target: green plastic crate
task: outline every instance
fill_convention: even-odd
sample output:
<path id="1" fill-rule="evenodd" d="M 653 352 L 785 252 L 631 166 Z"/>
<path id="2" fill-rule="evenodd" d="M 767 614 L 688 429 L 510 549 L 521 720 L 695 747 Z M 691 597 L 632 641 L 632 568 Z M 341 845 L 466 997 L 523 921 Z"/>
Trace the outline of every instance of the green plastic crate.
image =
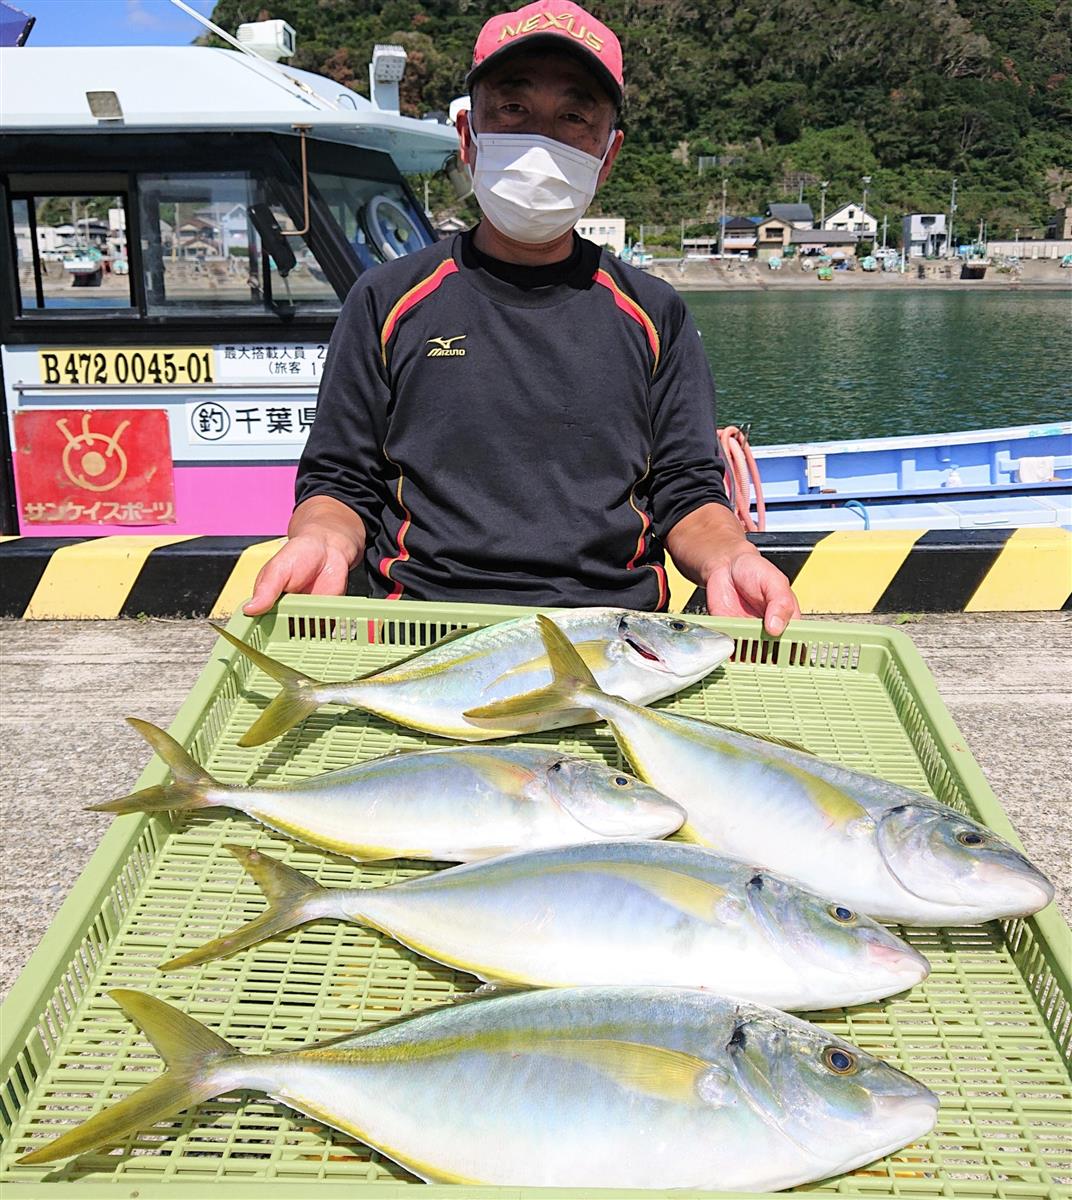
<path id="1" fill-rule="evenodd" d="M 161 1066 L 154 1050 L 104 994 L 113 986 L 136 987 L 173 1002 L 247 1051 L 293 1047 L 443 1003 L 477 982 L 359 927 L 324 922 L 226 961 L 162 977 L 156 965 L 254 916 L 263 902 L 223 844 L 258 845 L 329 885 L 380 885 L 430 868 L 403 862 L 365 867 L 292 844 L 237 816 L 221 812 L 189 816 L 117 818 L 0 1012 L 1 1189 L 10 1197 L 210 1198 L 400 1197 L 417 1180 L 360 1143 L 254 1094 L 230 1094 L 137 1134 L 118 1149 L 47 1168 L 18 1168 L 12 1160 L 154 1077 Z M 1072 1167 L 1072 934 L 1053 907 L 1035 918 L 953 930 L 904 930 L 906 938 L 929 957 L 934 971 L 924 984 L 893 1000 L 819 1015 L 813 1019 L 920 1078 L 942 1098 L 938 1127 L 928 1138 L 869 1167 L 805 1189 L 816 1194 L 863 1197 L 1054 1197 L 1071 1195 Z M 800 621 L 778 642 L 763 637 L 755 620 L 710 621 L 738 640 L 734 662 L 662 705 L 803 742 L 820 755 L 925 791 L 981 819 L 1015 843 L 1015 834 L 943 705 L 928 671 L 906 636 L 886 628 Z M 171 729 L 221 781 L 285 781 L 432 740 L 356 711 L 322 710 L 274 744 L 244 751 L 235 744 L 276 686 L 221 641 Z M 292 597 L 266 618 L 234 617 L 230 630 L 311 675 L 341 680 L 412 652 L 456 628 L 506 619 L 522 609 Z M 621 764 L 606 728 L 588 727 L 535 736 L 532 741 Z M 461 1198 L 579 1195 L 576 1191 L 424 1186 L 424 1193 Z M 166 769 L 154 758 L 138 786 L 164 782 Z"/>

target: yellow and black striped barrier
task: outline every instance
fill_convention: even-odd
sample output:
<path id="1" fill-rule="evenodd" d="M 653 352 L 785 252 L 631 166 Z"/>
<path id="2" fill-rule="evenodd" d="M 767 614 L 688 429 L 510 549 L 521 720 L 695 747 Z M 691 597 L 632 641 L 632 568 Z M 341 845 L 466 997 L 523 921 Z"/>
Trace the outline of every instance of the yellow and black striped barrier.
<path id="1" fill-rule="evenodd" d="M 1072 531 L 1059 527 L 1025 527 L 1014 529 L 970 530 L 867 530 L 757 534 L 749 537 L 790 579 L 803 613 L 1044 611 L 1072 608 Z M 670 569 L 671 608 L 702 610 L 703 600 L 692 584 Z"/>
<path id="2" fill-rule="evenodd" d="M 790 578 L 804 613 L 1058 610 L 1072 607 L 1072 530 L 1052 527 L 972 531 L 887 530 L 758 534 L 751 539 Z M 86 538 L 0 537 L 0 616 L 35 619 L 101 619 L 142 616 L 226 617 L 251 594 L 256 573 L 282 543 L 283 538 L 157 535 L 112 535 Z M 694 586 L 670 568 L 672 610 L 702 606 Z M 363 571 L 351 574 L 350 591 L 365 594 Z"/>

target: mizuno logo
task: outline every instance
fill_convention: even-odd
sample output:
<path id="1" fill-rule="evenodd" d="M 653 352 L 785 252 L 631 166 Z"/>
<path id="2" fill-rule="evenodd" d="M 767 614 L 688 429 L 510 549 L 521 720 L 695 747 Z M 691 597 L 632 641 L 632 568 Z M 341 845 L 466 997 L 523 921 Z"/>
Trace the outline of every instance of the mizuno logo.
<path id="1" fill-rule="evenodd" d="M 452 343 L 462 340 L 468 335 L 458 335 L 448 338 L 431 338 L 426 341 L 433 347 L 427 352 L 427 357 L 458 356 L 464 356 L 466 352 L 465 348 L 453 347 Z"/>

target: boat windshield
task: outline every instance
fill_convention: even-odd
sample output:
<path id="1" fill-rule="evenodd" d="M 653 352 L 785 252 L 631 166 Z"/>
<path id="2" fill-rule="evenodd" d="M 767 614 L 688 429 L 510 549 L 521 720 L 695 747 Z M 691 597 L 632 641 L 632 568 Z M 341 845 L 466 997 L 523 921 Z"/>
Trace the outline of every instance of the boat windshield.
<path id="1" fill-rule="evenodd" d="M 162 314 L 179 309 L 261 309 L 278 304 L 310 310 L 336 310 L 340 302 L 322 267 L 282 204 L 269 195 L 262 180 L 248 170 L 210 173 L 174 172 L 139 176 L 138 183 L 146 297 L 149 314 Z M 264 206 L 276 223 L 295 261 L 277 261 L 264 247 L 253 219 L 254 206 Z"/>
<path id="2" fill-rule="evenodd" d="M 310 174 L 312 183 L 363 268 L 394 259 L 428 246 L 432 242 L 409 195 L 400 186 L 336 172 L 314 171 Z"/>
<path id="3" fill-rule="evenodd" d="M 225 166 L 178 155 L 174 164 L 144 163 L 142 169 L 109 175 L 72 172 L 11 176 L 9 215 L 14 235 L 20 316 L 47 316 L 54 311 L 84 310 L 86 315 L 150 317 L 209 315 L 226 321 L 260 315 L 334 317 L 353 281 L 361 271 L 428 246 L 434 240 L 426 220 L 398 175 L 368 154 L 351 165 L 341 148 L 311 144 L 308 229 L 300 177 L 266 154 L 256 166 L 251 153 Z"/>

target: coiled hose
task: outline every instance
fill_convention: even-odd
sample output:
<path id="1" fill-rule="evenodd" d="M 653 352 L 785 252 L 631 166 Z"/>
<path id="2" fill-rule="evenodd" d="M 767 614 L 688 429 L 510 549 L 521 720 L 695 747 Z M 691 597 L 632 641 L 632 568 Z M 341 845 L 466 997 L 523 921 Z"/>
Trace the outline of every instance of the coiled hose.
<path id="1" fill-rule="evenodd" d="M 750 446 L 747 433 L 735 425 L 719 429 L 717 434 L 722 456 L 726 466 L 726 483 L 730 502 L 739 521 L 746 532 L 763 532 L 766 526 L 766 510 L 759 470 Z M 751 513 L 751 497 L 754 492 L 756 512 L 755 519 Z"/>

